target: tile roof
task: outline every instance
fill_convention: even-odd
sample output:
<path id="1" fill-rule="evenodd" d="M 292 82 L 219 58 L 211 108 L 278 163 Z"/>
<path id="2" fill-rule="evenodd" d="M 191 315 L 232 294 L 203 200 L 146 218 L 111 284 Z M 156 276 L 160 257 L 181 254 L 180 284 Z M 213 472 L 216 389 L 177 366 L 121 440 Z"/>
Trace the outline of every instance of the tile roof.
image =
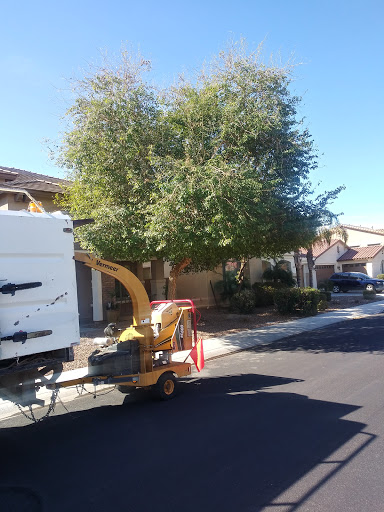
<path id="1" fill-rule="evenodd" d="M 363 247 L 359 247 L 352 249 L 350 249 L 340 257 L 337 261 L 364 260 L 374 258 L 384 247 L 383 245 L 375 245 L 373 246 Z"/>
<path id="2" fill-rule="evenodd" d="M 356 226 L 344 224 L 340 227 L 347 229 L 350 229 L 358 231 L 372 233 L 377 234 L 384 235 L 384 229 L 379 229 L 369 228 L 360 226 Z"/>
<path id="3" fill-rule="evenodd" d="M 314 259 L 315 259 L 324 253 L 338 242 L 342 243 L 345 247 L 348 247 L 345 242 L 339 239 L 332 239 L 330 243 L 329 243 L 325 241 L 314 244 L 312 248 L 313 252 L 313 255 Z M 300 249 L 300 253 L 302 256 L 306 256 L 308 250 L 304 249 Z"/>
<path id="4" fill-rule="evenodd" d="M 51 192 L 52 193 L 60 193 L 62 190 L 62 186 L 70 184 L 67 180 L 62 179 L 18 169 L 0 166 L 0 174 L 6 175 L 8 179 L 12 179 L 13 180 L 6 183 L 7 188 L 23 188 L 27 190 Z"/>
<path id="5" fill-rule="evenodd" d="M 335 245 L 336 243 L 341 241 L 342 240 L 334 239 L 336 240 L 331 240 L 331 242 L 329 243 L 325 241 L 314 244 L 312 249 L 313 253 L 313 257 L 316 258 L 318 257 L 325 252 L 331 247 Z"/>

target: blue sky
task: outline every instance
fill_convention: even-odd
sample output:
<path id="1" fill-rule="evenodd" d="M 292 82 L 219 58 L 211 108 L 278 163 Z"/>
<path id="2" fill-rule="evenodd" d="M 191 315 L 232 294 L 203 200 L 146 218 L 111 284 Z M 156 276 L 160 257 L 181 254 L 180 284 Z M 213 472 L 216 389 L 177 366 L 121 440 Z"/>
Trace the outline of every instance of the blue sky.
<path id="1" fill-rule="evenodd" d="M 320 190 L 347 186 L 332 206 L 334 213 L 345 213 L 339 219 L 345 223 L 384 228 L 383 187 L 383 137 L 384 101 L 383 97 L 384 59 L 384 0 L 311 0 L 240 0 L 148 1 L 111 0 L 107 2 L 83 0 L 60 2 L 22 0 L 16 3 L 0 0 L 2 23 L 0 62 L 1 75 L 0 88 L 0 165 L 19 168 L 54 176 L 63 176 L 63 172 L 49 160 L 44 139 L 59 140 L 63 126 L 61 118 L 68 106 L 68 78 L 81 76 L 90 63 L 99 63 L 102 50 L 117 56 L 123 43 L 141 51 L 152 62 L 155 82 L 166 85 L 180 72 L 198 69 L 230 41 L 246 38 L 251 50 L 264 40 L 264 55 L 277 54 L 283 63 L 292 58 L 298 65 L 295 74 L 294 92 L 304 97 L 300 111 L 321 155 L 318 170 L 311 175 L 313 183 L 321 182 Z"/>

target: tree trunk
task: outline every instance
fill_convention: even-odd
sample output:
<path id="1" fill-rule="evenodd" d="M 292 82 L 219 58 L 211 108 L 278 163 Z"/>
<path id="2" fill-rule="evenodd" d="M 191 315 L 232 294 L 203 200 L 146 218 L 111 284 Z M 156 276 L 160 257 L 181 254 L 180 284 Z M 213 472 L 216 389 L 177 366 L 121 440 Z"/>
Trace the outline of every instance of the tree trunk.
<path id="1" fill-rule="evenodd" d="M 248 260 L 244 259 L 241 262 L 240 269 L 237 276 L 238 282 L 239 283 L 238 288 L 238 292 L 239 292 L 243 289 L 244 285 L 244 273 L 246 265 Z"/>
<path id="2" fill-rule="evenodd" d="M 313 257 L 313 252 L 312 248 L 308 248 L 310 249 L 307 249 L 307 253 L 306 257 L 308 265 L 309 279 L 309 287 L 313 288 L 313 270 L 315 263 Z"/>
<path id="3" fill-rule="evenodd" d="M 293 257 L 294 255 L 294 262 L 296 270 L 296 276 L 297 286 L 300 288 L 302 286 L 301 277 L 301 269 L 302 267 L 300 261 L 300 255 L 298 251 L 295 251 Z"/>
<path id="4" fill-rule="evenodd" d="M 173 266 L 173 267 L 170 273 L 168 294 L 170 300 L 174 300 L 175 298 L 176 293 L 177 279 L 180 273 L 190 264 L 191 260 L 192 259 L 186 257 L 180 262 Z"/>

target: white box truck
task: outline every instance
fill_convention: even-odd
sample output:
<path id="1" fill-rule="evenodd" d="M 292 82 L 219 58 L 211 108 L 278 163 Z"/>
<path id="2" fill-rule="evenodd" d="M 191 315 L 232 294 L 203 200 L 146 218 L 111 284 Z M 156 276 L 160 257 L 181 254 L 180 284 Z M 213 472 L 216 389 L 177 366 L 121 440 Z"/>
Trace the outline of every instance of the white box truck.
<path id="1" fill-rule="evenodd" d="M 24 211 L 0 211 L 0 385 L 7 387 L 21 388 L 20 384 L 29 379 L 34 382 L 37 375 L 42 377 L 53 369 L 56 373 L 61 371 L 62 363 L 73 359 L 73 346 L 80 343 L 74 251 L 73 228 L 71 218 L 61 213 L 35 213 Z"/>

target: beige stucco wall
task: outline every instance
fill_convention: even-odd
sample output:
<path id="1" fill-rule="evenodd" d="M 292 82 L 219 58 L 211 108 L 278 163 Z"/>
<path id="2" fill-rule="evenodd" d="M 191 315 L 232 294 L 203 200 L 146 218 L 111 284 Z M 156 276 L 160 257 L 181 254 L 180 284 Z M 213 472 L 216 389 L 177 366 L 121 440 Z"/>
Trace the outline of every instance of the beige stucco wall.
<path id="1" fill-rule="evenodd" d="M 264 270 L 263 267 L 262 260 L 257 258 L 254 258 L 250 259 L 247 265 L 245 273 L 246 277 L 250 280 L 251 285 L 256 282 L 261 282 L 262 280 L 262 275 Z"/>
<path id="2" fill-rule="evenodd" d="M 347 228 L 348 237 L 347 242 L 348 246 L 358 246 L 363 247 L 372 244 L 379 244 L 384 245 L 384 233 L 383 235 L 354 230 Z"/>
<path id="3" fill-rule="evenodd" d="M 197 307 L 207 307 L 215 305 L 215 300 L 210 283 L 212 283 L 212 287 L 214 288 L 216 282 L 222 280 L 221 267 L 218 267 L 216 272 L 201 272 L 197 273 L 183 274 L 178 277 L 177 283 L 176 298 L 179 299 L 191 299 Z M 219 300 L 219 296 L 217 293 L 217 300 Z"/>
<path id="4" fill-rule="evenodd" d="M 325 265 L 332 264 L 336 265 L 337 259 L 341 257 L 348 249 L 344 243 L 340 241 L 322 254 L 316 258 L 315 265 Z"/>
<path id="5" fill-rule="evenodd" d="M 381 250 L 369 264 L 368 262 L 367 268 L 368 274 L 373 277 L 377 277 L 377 275 L 383 273 L 384 261 L 384 250 Z M 368 265 L 371 265 L 371 268 L 368 267 Z"/>
<path id="6" fill-rule="evenodd" d="M 23 195 L 16 193 L 2 193 L 0 196 L 0 209 L 3 210 L 19 211 L 20 210 L 27 210 L 30 200 L 26 195 L 23 202 Z M 41 202 L 43 207 L 47 212 L 51 212 L 59 210 L 59 206 L 55 205 L 53 201 L 52 194 L 48 193 L 40 192 L 33 192 L 32 195 L 36 201 Z"/>

